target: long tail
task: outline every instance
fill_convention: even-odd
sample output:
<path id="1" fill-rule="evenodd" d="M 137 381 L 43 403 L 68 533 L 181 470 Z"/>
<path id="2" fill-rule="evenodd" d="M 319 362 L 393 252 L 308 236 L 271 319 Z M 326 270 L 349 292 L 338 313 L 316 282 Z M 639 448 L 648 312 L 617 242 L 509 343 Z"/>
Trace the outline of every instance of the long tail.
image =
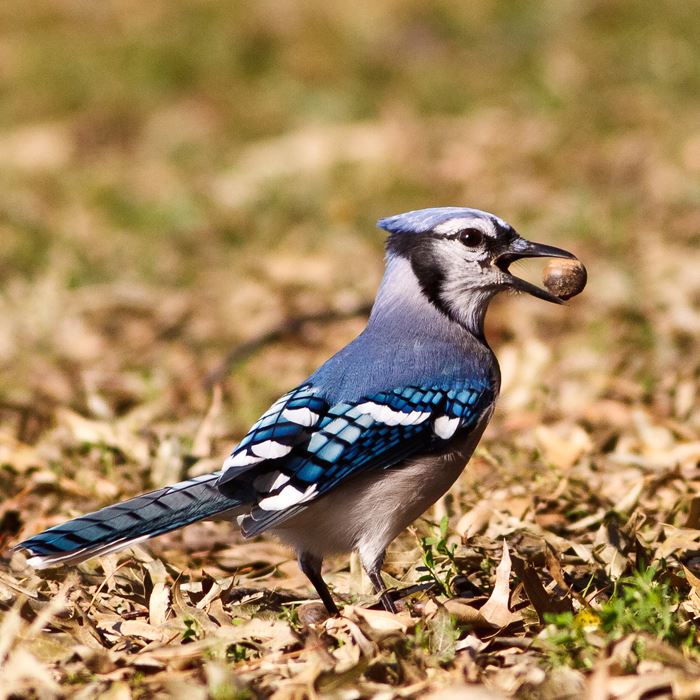
<path id="1" fill-rule="evenodd" d="M 240 500 L 222 495 L 215 486 L 221 472 L 214 472 L 165 487 L 130 499 L 53 527 L 18 544 L 15 549 L 27 550 L 32 556 L 27 561 L 32 566 L 39 569 L 66 563 L 76 563 L 95 556 L 117 551 L 147 539 L 179 528 L 194 522 L 230 512 L 232 518 L 237 508 L 243 504 Z"/>

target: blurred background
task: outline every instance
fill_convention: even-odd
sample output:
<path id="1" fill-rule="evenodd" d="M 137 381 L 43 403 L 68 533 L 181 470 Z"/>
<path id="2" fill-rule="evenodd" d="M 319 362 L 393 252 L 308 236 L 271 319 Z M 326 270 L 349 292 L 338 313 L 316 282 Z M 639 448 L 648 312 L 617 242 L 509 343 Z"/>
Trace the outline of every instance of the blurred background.
<path id="1" fill-rule="evenodd" d="M 586 487 L 614 499 L 652 470 L 694 465 L 699 458 L 700 412 L 696 406 L 700 317 L 700 16 L 691 3 L 576 0 L 509 2 L 265 0 L 245 4 L 220 0 L 7 1 L 0 5 L 0 452 L 4 502 L 0 524 L 8 541 L 73 515 L 177 478 L 217 467 L 231 444 L 268 405 L 361 330 L 382 270 L 383 234 L 373 226 L 378 217 L 427 206 L 465 205 L 493 211 L 531 239 L 570 248 L 589 266 L 589 289 L 563 309 L 528 298 L 500 298 L 490 313 L 488 333 L 504 368 L 503 399 L 471 477 L 480 482 L 464 506 L 524 473 L 532 475 L 534 495 L 552 493 L 552 463 L 565 470 L 586 459 Z M 673 491 L 664 513 L 681 513 L 688 501 Z M 574 490 L 566 517 L 588 507 Z"/>

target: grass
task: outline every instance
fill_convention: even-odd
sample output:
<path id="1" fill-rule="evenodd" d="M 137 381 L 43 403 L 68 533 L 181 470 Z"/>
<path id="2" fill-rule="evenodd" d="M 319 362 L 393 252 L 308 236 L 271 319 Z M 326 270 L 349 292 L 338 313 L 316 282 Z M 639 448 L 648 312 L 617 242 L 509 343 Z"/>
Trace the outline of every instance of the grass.
<path id="1" fill-rule="evenodd" d="M 657 657 L 659 647 L 649 644 L 649 639 L 666 642 L 695 660 L 699 659 L 700 649 L 693 620 L 685 615 L 681 609 L 681 596 L 669 583 L 664 581 L 655 566 L 618 580 L 609 599 L 594 608 L 584 608 L 575 615 L 569 612 L 548 616 L 549 627 L 543 633 L 544 646 L 553 664 L 589 669 L 614 645 L 622 639 L 631 639 L 632 643 L 625 659 L 625 671 L 634 673 L 640 662 Z"/>
<path id="2" fill-rule="evenodd" d="M 448 544 L 447 533 L 450 519 L 444 515 L 439 524 L 439 535 L 420 537 L 420 543 L 423 563 L 426 573 L 419 577 L 418 582 L 428 582 L 436 585 L 438 590 L 445 595 L 449 595 L 452 591 L 451 585 L 454 579 L 458 575 L 459 571 L 455 557 L 456 544 Z"/>

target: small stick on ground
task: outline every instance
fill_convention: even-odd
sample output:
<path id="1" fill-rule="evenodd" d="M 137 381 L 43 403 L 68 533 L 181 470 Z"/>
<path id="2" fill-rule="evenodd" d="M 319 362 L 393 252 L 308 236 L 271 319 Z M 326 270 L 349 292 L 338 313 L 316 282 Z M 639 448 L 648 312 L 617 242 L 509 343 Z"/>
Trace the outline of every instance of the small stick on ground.
<path id="1" fill-rule="evenodd" d="M 232 349 L 225 357 L 220 364 L 205 377 L 204 382 L 205 388 L 210 389 L 224 379 L 235 364 L 248 358 L 267 345 L 277 341 L 288 335 L 297 334 L 306 323 L 317 323 L 324 324 L 344 320 L 371 313 L 371 303 L 364 303 L 353 308 L 343 311 L 329 310 L 318 313 L 301 315 L 289 318 L 277 326 L 247 341 Z"/>

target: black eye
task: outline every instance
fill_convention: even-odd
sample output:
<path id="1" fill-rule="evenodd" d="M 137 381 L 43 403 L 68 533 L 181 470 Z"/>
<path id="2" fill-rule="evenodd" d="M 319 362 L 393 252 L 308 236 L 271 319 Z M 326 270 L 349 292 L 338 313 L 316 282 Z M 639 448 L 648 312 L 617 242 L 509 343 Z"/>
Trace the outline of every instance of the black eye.
<path id="1" fill-rule="evenodd" d="M 476 247 L 482 244 L 484 236 L 480 230 L 473 228 L 468 228 L 461 231 L 459 235 L 459 240 L 465 245 L 471 247 Z"/>

